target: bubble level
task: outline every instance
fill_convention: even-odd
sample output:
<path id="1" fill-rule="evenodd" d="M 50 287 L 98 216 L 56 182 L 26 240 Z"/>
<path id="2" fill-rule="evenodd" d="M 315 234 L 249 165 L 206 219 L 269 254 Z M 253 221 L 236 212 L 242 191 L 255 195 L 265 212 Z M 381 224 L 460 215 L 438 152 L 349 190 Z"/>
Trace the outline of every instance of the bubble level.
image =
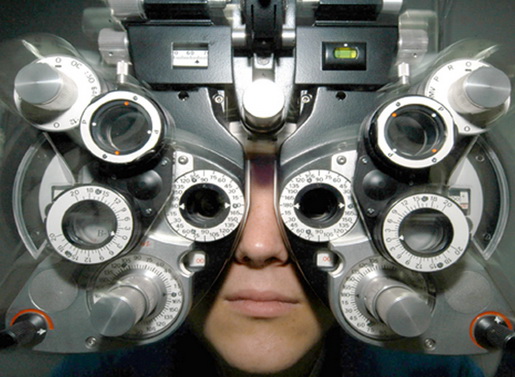
<path id="1" fill-rule="evenodd" d="M 367 44 L 363 42 L 351 42 L 341 41 L 339 42 L 323 42 L 323 57 L 322 66 L 323 70 L 359 70 L 363 71 L 367 70 L 367 55 L 366 57 Z"/>
<path id="2" fill-rule="evenodd" d="M 333 56 L 337 59 L 357 59 L 358 55 L 358 51 L 356 48 L 350 47 L 338 47 L 334 49 L 334 51 Z"/>

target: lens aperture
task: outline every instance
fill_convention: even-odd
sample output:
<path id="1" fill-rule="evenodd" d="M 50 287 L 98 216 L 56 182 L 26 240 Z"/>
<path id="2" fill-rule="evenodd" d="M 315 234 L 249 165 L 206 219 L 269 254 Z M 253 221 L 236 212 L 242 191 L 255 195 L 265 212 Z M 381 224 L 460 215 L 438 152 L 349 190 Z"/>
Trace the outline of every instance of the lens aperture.
<path id="1" fill-rule="evenodd" d="M 345 207 L 345 203 L 343 198 L 339 191 L 332 186 L 325 184 L 313 184 L 302 189 L 297 196 L 296 205 L 296 210 L 297 214 L 301 220 L 308 225 L 315 227 L 325 227 L 333 225 L 340 219 L 344 212 Z"/>
<path id="2" fill-rule="evenodd" d="M 180 206 L 182 215 L 190 224 L 200 228 L 211 227 L 223 222 L 229 211 L 229 199 L 224 191 L 217 186 L 210 184 L 201 184 L 190 187 L 182 197 Z"/>
<path id="3" fill-rule="evenodd" d="M 404 246 L 414 254 L 423 255 L 435 255 L 447 250 L 453 239 L 453 227 L 448 217 L 441 212 L 426 208 L 413 211 L 404 218 L 400 226 L 399 233 L 399 237 Z"/>
<path id="4" fill-rule="evenodd" d="M 445 125 L 439 115 L 431 109 L 423 106 L 406 106 L 391 114 L 389 119 L 386 124 L 386 137 L 387 141 L 398 154 L 405 157 L 415 159 L 425 159 L 437 153 L 445 141 L 446 134 L 445 129 Z"/>
<path id="5" fill-rule="evenodd" d="M 86 200 L 73 205 L 64 215 L 62 224 L 64 235 L 71 244 L 82 249 L 96 249 L 109 243 L 116 232 L 117 224 L 116 216 L 108 206 L 101 202 L 90 200 Z"/>
<path id="6" fill-rule="evenodd" d="M 137 103 L 119 100 L 110 102 L 99 108 L 93 116 L 91 125 L 93 139 L 98 146 L 108 153 L 118 155 L 125 155 L 137 151 L 146 144 L 152 132 L 152 125 L 150 117 L 145 109 Z"/>

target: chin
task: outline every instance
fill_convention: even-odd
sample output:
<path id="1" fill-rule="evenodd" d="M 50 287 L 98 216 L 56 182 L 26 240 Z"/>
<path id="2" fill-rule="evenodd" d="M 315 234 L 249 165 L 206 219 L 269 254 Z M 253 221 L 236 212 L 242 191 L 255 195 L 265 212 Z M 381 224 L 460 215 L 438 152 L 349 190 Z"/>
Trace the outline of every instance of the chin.
<path id="1" fill-rule="evenodd" d="M 230 367 L 249 374 L 261 374 L 274 375 L 292 368 L 299 362 L 303 355 L 299 355 L 295 357 L 291 355 L 284 355 L 276 353 L 275 355 L 263 355 L 260 353 L 252 355 L 247 354 L 239 356 L 233 353 L 232 357 L 222 356 L 224 360 Z"/>
<path id="2" fill-rule="evenodd" d="M 239 335 L 233 334 L 232 337 L 211 339 L 211 343 L 217 353 L 225 363 L 231 367 L 248 374 L 268 374 L 276 375 L 281 372 L 297 367 L 317 343 L 318 339 L 314 336 L 307 339 L 300 337 L 294 337 L 290 334 L 285 334 L 278 330 L 271 332 L 265 328 L 255 332 L 246 333 L 246 336 L 241 333 Z"/>

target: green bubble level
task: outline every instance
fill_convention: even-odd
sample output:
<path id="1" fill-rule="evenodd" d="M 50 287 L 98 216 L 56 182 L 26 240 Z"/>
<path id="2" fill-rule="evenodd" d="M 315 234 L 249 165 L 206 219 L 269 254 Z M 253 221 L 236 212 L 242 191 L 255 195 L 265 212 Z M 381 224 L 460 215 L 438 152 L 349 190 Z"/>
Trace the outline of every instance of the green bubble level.
<path id="1" fill-rule="evenodd" d="M 356 59 L 358 56 L 358 52 L 356 48 L 350 47 L 338 47 L 334 49 L 334 57 L 337 59 Z"/>

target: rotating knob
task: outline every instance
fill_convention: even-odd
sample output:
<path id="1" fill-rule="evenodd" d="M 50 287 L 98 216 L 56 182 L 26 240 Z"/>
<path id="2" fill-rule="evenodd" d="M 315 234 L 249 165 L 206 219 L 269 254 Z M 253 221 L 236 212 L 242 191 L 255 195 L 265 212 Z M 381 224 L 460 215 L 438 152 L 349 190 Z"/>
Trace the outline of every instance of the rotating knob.
<path id="1" fill-rule="evenodd" d="M 33 63 L 26 66 L 19 71 L 15 79 L 15 90 L 23 101 L 44 110 L 51 111 L 64 111 L 69 109 L 76 101 L 78 94 L 78 90 L 76 85 L 73 80 L 56 69 L 44 63 Z"/>
<path id="2" fill-rule="evenodd" d="M 47 323 L 41 315 L 34 313 L 28 313 L 20 316 L 11 326 L 4 330 L 0 331 L 0 350 L 9 347 L 19 345 L 37 344 L 43 341 L 47 333 Z"/>
<path id="3" fill-rule="evenodd" d="M 462 114 L 478 114 L 498 107 L 502 105 L 509 99 L 511 92 L 511 83 L 509 78 L 505 73 L 498 69 L 490 66 L 484 66 L 473 71 L 464 76 L 453 84 L 450 89 L 449 96 L 450 103 L 453 109 Z"/>
<path id="4" fill-rule="evenodd" d="M 399 335 L 406 337 L 415 337 L 424 333 L 429 327 L 431 320 L 431 309 L 423 298 L 416 292 L 405 284 L 386 277 L 378 277 L 371 280 L 364 289 L 364 294 L 363 299 L 366 307 L 370 313 L 378 320 L 384 323 L 392 330 Z"/>
<path id="5" fill-rule="evenodd" d="M 482 347 L 489 349 L 502 349 L 511 353 L 515 353 L 515 331 L 513 331 L 513 327 L 505 317 L 500 315 L 494 315 L 497 314 L 492 312 L 484 315 L 477 319 L 473 327 L 474 331 L 472 333 L 477 343 Z"/>
<path id="6" fill-rule="evenodd" d="M 285 104 L 284 94 L 280 86 L 271 80 L 265 79 L 260 79 L 253 82 L 245 91 L 243 97 L 243 112 L 246 125 L 251 131 L 259 133 L 267 133 L 275 131 L 282 125 L 283 119 L 283 112 Z"/>
<path id="7" fill-rule="evenodd" d="M 133 273 L 120 280 L 113 288 L 109 290 L 98 300 L 92 306 L 90 316 L 91 321 L 96 330 L 101 334 L 108 337 L 112 337 L 121 336 L 133 328 L 137 323 L 145 318 L 154 311 L 159 302 L 159 300 L 163 295 L 159 286 L 152 278 L 143 274 Z"/>

